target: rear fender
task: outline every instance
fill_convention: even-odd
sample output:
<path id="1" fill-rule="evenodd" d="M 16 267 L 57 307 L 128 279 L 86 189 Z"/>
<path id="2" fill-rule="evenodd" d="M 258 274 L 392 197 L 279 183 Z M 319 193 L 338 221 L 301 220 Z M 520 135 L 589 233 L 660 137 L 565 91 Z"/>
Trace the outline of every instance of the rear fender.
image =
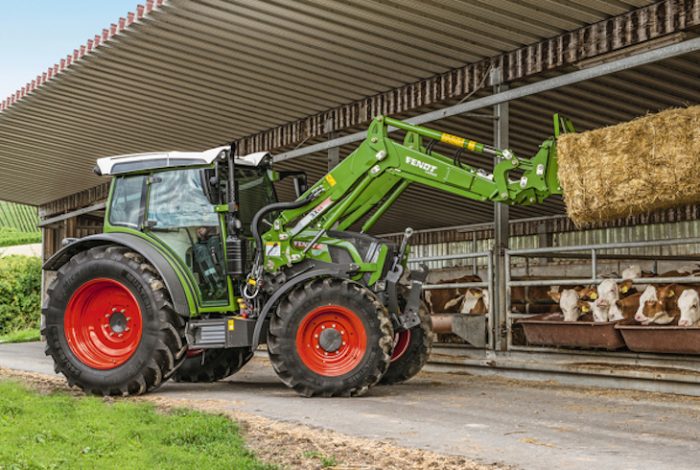
<path id="1" fill-rule="evenodd" d="M 149 263 L 155 267 L 163 281 L 170 295 L 173 307 L 178 314 L 187 317 L 192 314 L 185 289 L 174 268 L 162 253 L 146 241 L 134 235 L 126 233 L 105 233 L 82 238 L 62 248 L 44 263 L 43 269 L 49 271 L 55 271 L 64 265 L 76 254 L 96 246 L 111 244 L 124 246 L 142 255 Z"/>

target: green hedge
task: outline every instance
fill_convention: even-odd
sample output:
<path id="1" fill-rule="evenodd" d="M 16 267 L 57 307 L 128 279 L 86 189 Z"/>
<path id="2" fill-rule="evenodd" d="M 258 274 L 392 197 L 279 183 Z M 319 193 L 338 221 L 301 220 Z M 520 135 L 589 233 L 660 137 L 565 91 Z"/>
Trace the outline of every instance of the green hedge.
<path id="1" fill-rule="evenodd" d="M 0 257 L 0 335 L 20 329 L 39 327 L 41 300 L 41 261 L 38 257 L 16 256 Z"/>
<path id="2" fill-rule="evenodd" d="M 14 228 L 6 227 L 0 227 L 0 247 L 4 247 L 35 243 L 41 243 L 41 232 L 21 232 Z"/>

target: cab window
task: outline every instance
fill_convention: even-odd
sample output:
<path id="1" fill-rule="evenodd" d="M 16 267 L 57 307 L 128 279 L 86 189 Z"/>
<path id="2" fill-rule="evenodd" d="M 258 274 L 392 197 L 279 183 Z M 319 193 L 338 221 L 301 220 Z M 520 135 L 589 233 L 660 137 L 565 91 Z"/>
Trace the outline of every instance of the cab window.
<path id="1" fill-rule="evenodd" d="M 120 177 L 116 179 L 111 202 L 109 221 L 111 225 L 120 226 L 124 226 L 136 229 L 140 228 L 143 217 L 143 211 L 145 200 L 146 176 L 134 176 Z"/>
<path id="2" fill-rule="evenodd" d="M 151 186 L 147 220 L 149 224 L 159 228 L 195 227 L 199 226 L 218 227 L 218 218 L 213 206 L 205 196 L 202 186 L 202 170 L 180 170 L 160 173 L 153 176 Z"/>

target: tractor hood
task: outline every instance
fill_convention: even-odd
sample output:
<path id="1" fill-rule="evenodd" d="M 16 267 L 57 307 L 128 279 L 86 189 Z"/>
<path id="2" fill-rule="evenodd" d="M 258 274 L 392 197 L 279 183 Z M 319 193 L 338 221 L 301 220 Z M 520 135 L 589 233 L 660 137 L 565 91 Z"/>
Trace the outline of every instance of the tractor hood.
<path id="1" fill-rule="evenodd" d="M 98 159 L 95 171 L 98 175 L 115 175 L 139 171 L 168 168 L 209 165 L 213 163 L 221 154 L 229 151 L 230 146 L 222 146 L 199 152 L 186 152 L 176 151 L 133 154 L 106 157 Z M 270 156 L 269 152 L 258 152 L 236 158 L 236 164 L 251 167 L 257 167 Z"/>

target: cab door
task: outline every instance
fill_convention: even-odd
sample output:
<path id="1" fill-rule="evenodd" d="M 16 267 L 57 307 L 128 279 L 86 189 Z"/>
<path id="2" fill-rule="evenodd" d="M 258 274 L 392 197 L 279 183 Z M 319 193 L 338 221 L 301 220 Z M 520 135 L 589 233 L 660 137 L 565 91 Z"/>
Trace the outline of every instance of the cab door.
<path id="1" fill-rule="evenodd" d="M 165 244 L 187 267 L 197 284 L 202 304 L 222 305 L 228 303 L 229 295 L 229 288 L 225 270 L 222 230 L 222 219 L 206 196 L 204 190 L 204 171 L 200 169 L 182 169 L 151 174 L 149 181 L 148 199 L 144 227 L 144 232 Z"/>

